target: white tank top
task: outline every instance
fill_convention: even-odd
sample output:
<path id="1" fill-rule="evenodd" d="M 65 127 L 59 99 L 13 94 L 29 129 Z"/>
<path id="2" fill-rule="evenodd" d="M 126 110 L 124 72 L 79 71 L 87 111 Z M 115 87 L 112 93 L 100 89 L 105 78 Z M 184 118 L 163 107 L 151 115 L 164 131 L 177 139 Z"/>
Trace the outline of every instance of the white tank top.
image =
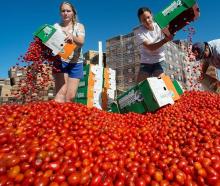
<path id="1" fill-rule="evenodd" d="M 73 51 L 73 53 L 67 58 L 69 59 L 63 59 L 61 56 L 61 60 L 68 63 L 82 63 L 83 61 L 83 57 L 82 48 L 78 47 Z M 79 30 L 79 23 L 76 23 L 73 28 L 73 30 L 69 33 L 72 34 L 73 34 L 73 36 L 83 35 L 84 37 L 85 33 Z M 61 26 L 59 25 L 61 24 L 55 23 L 54 26 L 54 28 L 59 29 L 57 30 L 63 31 Z"/>

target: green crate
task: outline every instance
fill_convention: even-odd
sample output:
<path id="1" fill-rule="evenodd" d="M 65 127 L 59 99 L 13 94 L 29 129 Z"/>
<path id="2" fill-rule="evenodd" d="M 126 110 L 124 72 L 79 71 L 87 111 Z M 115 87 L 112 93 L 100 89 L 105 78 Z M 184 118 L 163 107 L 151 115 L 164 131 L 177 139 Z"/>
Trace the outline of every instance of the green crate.
<path id="1" fill-rule="evenodd" d="M 87 87 L 88 85 L 89 73 L 90 65 L 84 65 L 83 68 L 83 78 L 81 79 L 80 80 L 78 87 Z"/>
<path id="2" fill-rule="evenodd" d="M 116 100 L 117 100 L 118 108 L 119 112 L 122 113 L 133 112 L 142 113 L 147 112 L 147 107 L 145 102 L 143 98 L 142 92 L 140 90 L 138 85 L 130 89 L 126 92 L 120 95 Z"/>
<path id="3" fill-rule="evenodd" d="M 42 43 L 46 43 L 56 31 L 56 30 L 53 26 L 46 24 L 42 26 L 33 34 L 40 39 L 41 39 Z"/>
<path id="4" fill-rule="evenodd" d="M 80 80 L 78 87 L 87 87 L 88 85 L 89 76 L 87 75 L 85 76 L 81 79 Z"/>
<path id="5" fill-rule="evenodd" d="M 160 27 L 166 35 L 173 34 L 182 28 L 190 22 L 195 20 L 199 15 L 199 9 L 197 4 L 195 0 L 174 0 L 170 5 L 160 12 L 154 16 L 154 19 L 155 21 Z"/>
<path id="6" fill-rule="evenodd" d="M 89 74 L 90 66 L 91 65 L 87 64 L 83 66 L 83 74 L 84 76 L 88 76 Z"/>
<path id="7" fill-rule="evenodd" d="M 79 83 L 78 88 L 85 87 L 89 86 L 88 85 L 88 78 L 85 78 L 81 79 Z"/>
<path id="8" fill-rule="evenodd" d="M 87 98 L 75 98 L 74 102 L 76 103 L 80 103 L 84 105 L 87 105 Z"/>
<path id="9" fill-rule="evenodd" d="M 116 113 L 120 113 L 120 108 L 119 110 L 117 102 L 112 102 L 110 105 L 110 107 L 108 111 L 111 112 Z"/>
<path id="10" fill-rule="evenodd" d="M 89 87 L 85 86 L 83 87 L 79 87 L 76 94 L 76 98 L 87 98 L 88 88 Z"/>

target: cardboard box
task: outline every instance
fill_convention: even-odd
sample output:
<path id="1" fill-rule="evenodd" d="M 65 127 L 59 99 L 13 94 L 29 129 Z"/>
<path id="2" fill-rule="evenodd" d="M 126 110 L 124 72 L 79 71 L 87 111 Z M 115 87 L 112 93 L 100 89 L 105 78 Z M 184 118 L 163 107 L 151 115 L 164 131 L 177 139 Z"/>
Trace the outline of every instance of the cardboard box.
<path id="1" fill-rule="evenodd" d="M 174 100 L 172 99 L 172 95 L 171 93 L 164 82 L 161 78 L 148 78 L 147 80 L 149 84 L 149 86 L 151 89 L 153 96 L 157 103 L 159 107 L 157 108 L 159 108 L 168 104 L 174 104 Z M 151 110 L 150 108 L 149 106 L 149 110 Z"/>
<path id="2" fill-rule="evenodd" d="M 202 88 L 206 91 L 216 92 L 217 91 L 218 93 L 218 87 L 219 81 L 212 77 L 207 75 L 205 75 L 201 82 Z"/>
<path id="3" fill-rule="evenodd" d="M 159 108 L 168 104 L 174 104 L 171 93 L 170 93 L 163 80 L 158 78 L 152 77 L 154 78 L 148 78 L 119 96 L 116 100 L 117 104 L 117 107 L 121 114 L 122 113 L 133 112 L 140 113 L 155 111 Z M 110 106 L 114 108 L 115 110 L 115 102 L 114 104 Z"/>
<path id="4" fill-rule="evenodd" d="M 206 75 L 207 75 L 219 81 L 220 81 L 220 75 L 219 70 L 215 67 L 211 65 L 210 64 L 206 71 Z"/>
<path id="5" fill-rule="evenodd" d="M 55 28 L 51 25 L 45 24 L 37 30 L 34 34 L 37 37 L 41 40 L 44 45 L 51 49 L 53 54 L 56 55 L 60 55 L 62 58 L 67 59 L 71 54 L 72 56 L 73 51 L 77 48 L 76 44 L 69 44 L 65 42 L 66 34 L 63 32 Z"/>
<path id="6" fill-rule="evenodd" d="M 181 29 L 185 26 L 190 22 L 195 20 L 195 19 L 199 17 L 200 14 L 198 5 L 197 5 L 195 0 L 174 0 L 172 3 L 163 10 L 154 16 L 154 19 L 160 27 L 164 33 L 164 34 L 168 36 L 172 34 L 172 35 L 176 32 Z"/>

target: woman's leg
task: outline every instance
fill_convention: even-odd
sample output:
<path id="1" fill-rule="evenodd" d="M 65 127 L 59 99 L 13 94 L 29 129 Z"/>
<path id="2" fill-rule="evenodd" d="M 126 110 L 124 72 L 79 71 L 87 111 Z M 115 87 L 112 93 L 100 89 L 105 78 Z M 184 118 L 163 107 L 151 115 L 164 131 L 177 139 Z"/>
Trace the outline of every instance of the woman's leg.
<path id="1" fill-rule="evenodd" d="M 73 102 L 77 92 L 78 87 L 80 80 L 81 79 L 71 78 L 69 77 L 67 81 L 67 87 L 66 98 L 66 102 Z"/>
<path id="2" fill-rule="evenodd" d="M 166 74 L 164 72 L 158 71 L 154 71 L 153 76 L 154 77 L 162 77 Z"/>
<path id="3" fill-rule="evenodd" d="M 56 73 L 58 74 L 54 74 L 55 82 L 55 89 L 56 93 L 55 97 L 55 101 L 60 103 L 64 103 L 66 100 L 67 86 L 68 74 L 64 73 Z"/>
<path id="4" fill-rule="evenodd" d="M 150 77 L 151 73 L 151 71 L 152 65 L 148 64 L 140 64 L 140 67 L 137 79 L 137 83 L 138 83 L 144 80 L 149 77 Z"/>
<path id="5" fill-rule="evenodd" d="M 153 73 L 153 77 L 161 77 L 165 75 L 164 70 L 164 68 L 165 62 L 163 61 L 155 64 L 154 63 Z"/>
<path id="6" fill-rule="evenodd" d="M 137 82 L 138 83 L 139 83 L 144 80 L 148 78 L 149 77 L 151 76 L 146 72 L 139 71 L 141 72 L 138 73 Z"/>

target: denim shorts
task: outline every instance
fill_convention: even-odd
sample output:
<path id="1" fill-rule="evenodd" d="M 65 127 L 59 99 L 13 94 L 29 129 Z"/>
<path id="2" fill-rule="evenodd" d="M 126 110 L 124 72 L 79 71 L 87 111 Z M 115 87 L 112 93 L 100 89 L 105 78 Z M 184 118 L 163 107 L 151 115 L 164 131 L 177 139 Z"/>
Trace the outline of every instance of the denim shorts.
<path id="1" fill-rule="evenodd" d="M 54 63 L 54 69 L 55 67 L 54 73 L 65 73 L 69 75 L 69 77 L 79 79 L 83 78 L 83 62 L 77 63 L 68 63 L 61 61 L 59 61 Z"/>
<path id="2" fill-rule="evenodd" d="M 150 76 L 154 74 L 155 72 L 160 73 L 164 73 L 164 69 L 163 67 L 165 63 L 163 60 L 162 62 L 160 62 L 152 64 L 143 64 L 143 62 L 140 66 L 140 72 L 145 72 L 149 74 Z"/>

